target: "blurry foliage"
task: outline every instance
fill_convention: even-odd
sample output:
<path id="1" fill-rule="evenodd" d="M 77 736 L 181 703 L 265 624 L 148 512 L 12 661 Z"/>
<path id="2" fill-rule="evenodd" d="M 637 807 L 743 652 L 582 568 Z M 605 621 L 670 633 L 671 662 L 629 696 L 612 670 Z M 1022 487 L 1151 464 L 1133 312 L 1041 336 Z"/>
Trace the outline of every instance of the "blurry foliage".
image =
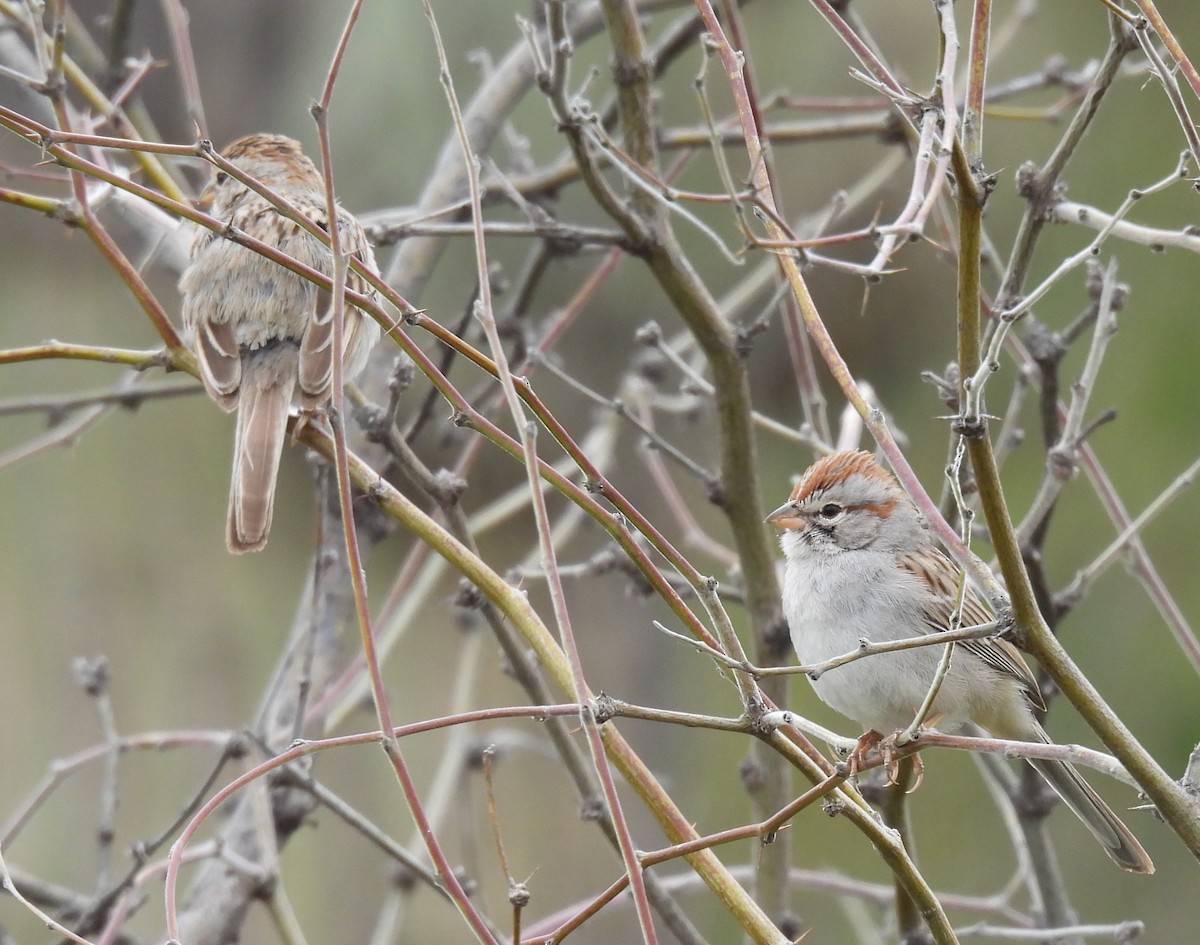
<path id="1" fill-rule="evenodd" d="M 115 410 L 64 448 L 51 449 L 0 471 L 0 719 L 0 823 L 7 819 L 57 759 L 104 741 L 92 703 L 72 681 L 72 658 L 106 656 L 118 731 L 239 730 L 253 721 L 298 608 L 313 550 L 312 464 L 298 447 L 285 452 L 272 545 L 249 560 L 228 557 L 221 539 L 232 425 L 199 394 Z M 1110 240 L 1104 247 L 1131 292 L 1091 404 L 1120 413 L 1089 440 L 1133 515 L 1195 459 L 1200 270 L 1194 254 Z M 817 306 L 855 376 L 869 381 L 908 442 L 907 454 L 935 498 L 948 452 L 947 409 L 918 375 L 954 360 L 955 266 L 937 215 L 929 239 L 901 249 L 878 285 L 836 268 L 805 269 Z M 401 218 L 417 198 L 453 131 L 420 4 L 366 4 L 337 86 L 331 115 L 338 196 L 354 212 Z M 190 34 L 211 137 L 218 145 L 254 129 L 293 134 L 315 155 L 317 136 L 307 109 L 320 90 L 347 5 L 316 2 L 214 0 L 189 5 Z M 620 875 L 620 863 L 591 823 L 580 821 L 575 793 L 536 723 L 509 721 L 407 739 L 402 747 L 423 793 L 449 750 L 501 743 L 494 784 L 509 861 L 534 894 L 525 922 L 579 905 Z M 0 200 L 0 352 L 54 339 L 137 349 L 159 344 L 152 327 L 82 233 Z M 1149 751 L 1176 777 L 1198 737 L 1200 687 L 1137 581 L 1114 567 L 1060 629 L 1064 644 Z M 394 886 L 394 863 L 322 810 L 281 852 L 280 874 L 308 941 L 450 939 L 469 938 L 454 909 L 425 887 Z M 651 629 L 668 611 L 621 570 L 565 582 L 590 686 L 630 702 L 734 718 L 739 698 L 707 659 Z M 526 703 L 484 621 L 455 605 L 459 579 L 445 570 L 384 668 L 394 718 L 402 723 L 447 714 L 456 683 L 469 673 L 471 707 Z M 1150 816 L 1128 817 L 1159 866 L 1152 881 L 1119 874 L 1065 814 L 1052 825 L 1073 905 L 1084 922 L 1146 921 L 1151 941 L 1185 941 L 1198 924 L 1193 858 Z M 930 750 L 925 784 L 910 802 L 925 875 L 936 889 L 986 897 L 1004 887 L 1015 867 L 998 815 L 968 757 Z M 1128 191 L 1163 178 L 1184 148 L 1179 126 L 1139 55 L 1131 55 L 1066 174 L 1069 198 L 1112 212 Z M 551 354 L 568 376 L 612 398 L 642 354 L 634 334 L 650 320 L 678 338 L 681 320 L 638 258 L 626 257 Z M 748 738 L 629 720 L 619 726 L 702 834 L 753 820 L 739 773 Z M 760 95 L 870 96 L 849 73 L 853 59 L 809 4 L 761 0 L 745 4 L 743 25 Z M 63 782 L 5 855 L 10 867 L 90 896 L 96 885 L 95 829 L 105 780 L 98 764 Z M 642 435 L 559 377 L 538 368 L 533 385 L 578 441 L 601 423 L 614 423 L 617 444 L 604 472 L 734 601 L 744 576 L 717 556 L 689 547 L 643 462 Z M 111 879 L 129 868 L 131 845 L 164 829 L 210 773 L 218 753 L 210 746 L 122 757 Z M 1071 75 L 1086 70 L 1108 43 L 1107 11 L 1099 3 L 998 4 L 997 18 L 1030 13 L 988 74 L 991 86 L 1038 75 L 1054 56 Z M 824 213 L 835 191 L 853 189 L 899 147 L 875 135 L 772 147 L 783 210 L 794 220 Z M 508 910 L 478 770 L 466 767 L 425 801 L 453 808 L 439 835 L 474 883 L 479 907 L 504 929 Z M 466 103 L 490 68 L 523 42 L 514 17 L 542 16 L 542 4 L 435 3 L 459 96 Z M 984 131 L 985 166 L 999 176 L 984 226 L 1003 257 L 1026 205 L 1013 186 L 1018 166 L 1046 159 L 1075 103 L 1053 120 L 991 116 Z M 135 93 L 165 141 L 192 143 L 162 6 L 132 5 L 128 55 L 155 61 Z M 923 94 L 938 65 L 938 31 L 928 2 L 851 3 L 897 75 Z M 312 772 L 412 850 L 412 821 L 375 747 L 318 756 Z M 791 866 L 888 886 L 889 871 L 845 821 L 808 810 L 790 827 Z M 1044 549 L 1046 573 L 1061 588 L 1114 537 L 1113 526 L 1081 480 L 1067 487 Z M 1186 619 L 1200 613 L 1195 571 L 1200 502 L 1188 491 L 1142 537 Z M 796 385 L 776 311 L 747 361 L 756 410 L 796 428 L 801 420 Z M 43 360 L 0 367 L 0 401 L 108 388 L 123 369 L 68 360 Z M 852 941 L 865 922 L 887 924 L 888 909 L 799 884 L 789 903 L 812 942 Z M 458 325 L 475 297 L 475 260 L 467 237 L 453 241 L 414 303 L 443 325 Z M 573 296 L 600 256 L 593 250 L 555 262 L 533 291 L 521 326 L 534 334 Z M 659 432 L 709 471 L 719 468 L 718 426 L 709 400 L 695 397 L 689 412 L 659 415 Z M 1018 521 L 1044 473 L 1035 397 L 1018 414 L 1026 437 L 1003 468 L 1010 509 Z M 813 455 L 790 440 L 758 433 L 759 482 L 741 483 L 771 509 Z M 701 125 L 693 83 L 702 55 L 694 38 L 657 86 L 662 127 Z M 565 145 L 544 99 L 532 88 L 511 117 L 536 168 L 558 161 Z M 480 539 L 481 556 L 499 571 L 538 562 L 532 518 L 526 508 Z M 766 254 L 735 267 L 686 221 L 673 226 L 713 296 L 724 298 Z M 487 444 L 462 503 L 469 514 L 525 483 L 521 466 Z M 430 469 L 451 465 L 477 434 L 453 427 L 440 399 L 414 445 Z M 835 225 L 847 231 L 892 219 L 908 195 L 909 160 Z M 612 93 L 609 40 L 602 32 L 576 49 L 571 79 L 597 107 Z M 1197 193 L 1183 183 L 1136 206 L 1137 224 L 1178 228 L 1197 221 Z M 571 226 L 615 228 L 578 181 L 539 201 Z M 706 891 L 694 884 L 678 899 L 709 942 L 743 934 Z M 1069 224 L 1045 232 L 1026 284 L 1031 287 L 1094 234 Z M 402 530 L 376 547 L 367 567 L 374 605 L 380 606 L 412 543 Z M 697 479 L 677 474 L 680 496 L 712 539 L 731 549 L 730 525 Z M 1064 279 L 1036 308 L 1043 323 L 1060 330 L 1086 306 L 1082 270 Z M 1 187 L 39 192 L 47 186 L 24 177 L 39 155 L 9 132 L 0 136 Z M 495 235 L 487 244 L 498 290 L 519 283 L 533 240 Z M 576 932 L 579 941 L 633 940 L 638 928 L 626 900 Z M 151 882 L 142 908 L 122 930 L 138 942 L 162 938 L 161 882 Z M 0 416 L 0 455 L 45 433 L 44 415 Z M 1190 53 L 1200 48 L 1200 23 L 1188 2 L 1162 2 L 1162 12 Z M 567 566 L 614 546 L 588 521 L 558 551 Z M 22 942 L 46 933 L 7 895 L 0 903 L 0 934 Z M 622 795 L 638 849 L 665 846 L 661 830 L 624 787 Z M 858 735 L 797 683 L 789 707 L 847 735 Z M 693 191 L 723 190 L 705 148 L 676 183 Z M 740 238 L 723 203 L 688 206 L 735 249 Z M 449 376 L 468 397 L 490 396 L 496 385 L 459 358 Z M 168 313 L 176 314 L 175 274 L 151 260 L 145 274 Z M 654 2 L 644 25 L 651 42 L 690 8 Z M 101 38 L 115 3 L 76 2 L 80 24 Z M 1090 739 L 1064 702 L 1050 716 L 1057 740 Z M 488 156 L 515 177 L 523 142 L 502 136 Z M 761 851 L 748 839 L 717 851 L 727 865 L 754 867 Z M 1065 89 L 1051 86 L 1004 102 L 1034 110 L 1061 101 Z M 732 114 L 727 86 L 712 64 L 706 82 L 718 118 Z M 1001 412 L 1017 371 L 1008 361 L 989 389 L 989 407 Z M 0 74 L 0 104 L 21 112 L 31 101 L 18 82 Z M 245 941 L 278 934 L 261 907 L 240 930 Z M 544 580 L 515 576 L 550 625 Z M 867 242 L 821 251 L 862 265 L 875 253 Z M 1086 340 L 1062 362 L 1063 397 L 1082 364 Z M 337 732 L 371 730 L 375 718 L 366 702 Z M 834 420 L 844 404 L 822 368 L 817 372 Z M 196 191 L 204 165 L 183 159 L 173 165 Z M 759 291 L 738 317 L 749 321 L 765 310 L 771 291 Z M 676 399 L 682 379 L 669 367 L 655 393 Z M 498 201 L 487 219 L 522 221 L 524 213 Z M 413 411 L 430 390 L 420 378 L 402 397 Z M 1099 785 L 1115 806 L 1134 802 L 1126 787 Z M 349 627 L 338 666 L 352 663 L 358 638 Z M 746 174 L 743 148 L 726 148 L 735 175 Z M 964 57 L 971 5 L 957 4 Z M 443 351 L 430 337 L 412 332 L 436 361 Z M 749 620 L 735 602 L 730 613 L 748 639 Z M 538 446 L 552 462 L 562 456 L 543 433 Z M 565 517 L 569 505 L 551 494 L 551 515 Z M 383 352 L 374 367 L 381 382 L 393 355 Z M 392 906 L 403 914 L 392 932 L 383 917 Z M 689 876 L 680 862 L 655 874 Z M 962 927 L 981 917 L 953 912 Z"/>

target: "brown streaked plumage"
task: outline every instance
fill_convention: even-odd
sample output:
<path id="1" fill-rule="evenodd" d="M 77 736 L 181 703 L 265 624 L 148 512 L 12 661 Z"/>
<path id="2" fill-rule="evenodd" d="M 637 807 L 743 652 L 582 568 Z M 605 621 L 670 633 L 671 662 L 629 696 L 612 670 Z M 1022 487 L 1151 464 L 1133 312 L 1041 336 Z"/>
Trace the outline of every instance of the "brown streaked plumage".
<path id="1" fill-rule="evenodd" d="M 225 411 L 238 411 L 226 541 L 233 554 L 259 550 L 265 545 L 271 525 L 276 478 L 290 409 L 295 396 L 302 411 L 320 411 L 331 397 L 334 356 L 331 294 L 251 249 L 206 228 L 197 228 L 189 265 L 180 279 L 184 322 L 207 392 Z M 294 140 L 277 134 L 251 134 L 231 143 L 221 154 L 328 232 L 329 223 L 322 176 Z M 333 269 L 329 247 L 292 220 L 279 213 L 267 198 L 222 171 L 206 191 L 212 216 L 330 277 Z M 359 373 L 380 332 L 375 321 L 349 304 L 345 306 L 342 360 L 346 380 Z M 361 226 L 353 216 L 338 208 L 337 221 L 341 249 L 374 270 L 374 257 Z M 359 293 L 374 293 L 362 279 L 350 271 L 346 285 Z"/>
<path id="2" fill-rule="evenodd" d="M 787 560 L 782 604 L 800 662 L 810 665 L 857 651 L 862 641 L 890 642 L 993 621 L 986 601 L 964 579 L 961 570 L 939 549 L 912 502 L 893 477 L 865 451 L 840 452 L 818 460 L 804 473 L 788 500 L 766 519 L 782 530 L 781 541 Z M 1007 641 L 995 636 L 952 643 L 952 657 L 934 697 L 929 718 L 953 728 L 972 722 L 1000 738 L 1049 743 L 1033 711 L 1045 708 L 1036 681 L 1018 649 Z M 929 646 L 876 654 L 838 666 L 810 680 L 820 699 L 881 737 L 908 726 L 930 694 L 945 647 Z M 1118 865 L 1131 872 L 1152 873 L 1153 863 L 1132 833 L 1068 762 L 1031 758 L 1029 763 L 1045 778 Z"/>
<path id="3" fill-rule="evenodd" d="M 793 502 L 803 501 L 814 495 L 838 486 L 849 476 L 858 474 L 878 481 L 886 485 L 899 488 L 892 474 L 876 462 L 872 454 L 862 450 L 835 452 L 821 458 L 808 467 L 793 489 L 790 498 Z"/>

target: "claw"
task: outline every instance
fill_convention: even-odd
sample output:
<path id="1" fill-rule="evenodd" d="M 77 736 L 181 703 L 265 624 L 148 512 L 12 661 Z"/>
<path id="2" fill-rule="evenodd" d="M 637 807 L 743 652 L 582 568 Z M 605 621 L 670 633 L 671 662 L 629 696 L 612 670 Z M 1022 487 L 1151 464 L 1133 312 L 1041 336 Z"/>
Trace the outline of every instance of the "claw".
<path id="1" fill-rule="evenodd" d="M 911 756 L 913 761 L 913 782 L 910 787 L 906 790 L 906 794 L 913 794 L 920 787 L 923 782 L 925 767 L 922 759 L 919 753 L 915 753 Z"/>
<path id="2" fill-rule="evenodd" d="M 860 737 L 848 758 L 849 772 L 849 779 L 853 782 L 857 781 L 857 776 L 864 763 L 866 755 L 880 744 L 885 739 L 878 731 L 870 730 Z"/>
<path id="3" fill-rule="evenodd" d="M 884 736 L 872 729 L 861 736 L 847 759 L 850 771 L 850 779 L 855 780 L 859 772 L 865 765 L 866 756 L 873 750 L 878 750 L 882 758 L 886 785 L 891 786 L 898 783 L 900 762 L 904 759 L 896 756 L 898 749 L 897 740 L 899 732 Z M 919 753 L 913 753 L 913 783 L 905 792 L 911 795 L 922 784 L 924 776 L 924 764 Z"/>
<path id="4" fill-rule="evenodd" d="M 892 786 L 898 783 L 900 759 L 896 757 L 897 746 L 896 742 L 899 732 L 877 739 L 878 750 L 882 758 L 885 775 L 885 786 Z"/>

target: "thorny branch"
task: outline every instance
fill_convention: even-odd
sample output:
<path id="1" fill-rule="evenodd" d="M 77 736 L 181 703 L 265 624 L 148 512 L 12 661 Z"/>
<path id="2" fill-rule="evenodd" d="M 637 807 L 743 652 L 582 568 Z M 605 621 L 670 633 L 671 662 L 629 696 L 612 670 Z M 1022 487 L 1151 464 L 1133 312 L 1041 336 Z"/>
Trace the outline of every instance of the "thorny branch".
<path id="1" fill-rule="evenodd" d="M 555 942 L 573 931 L 702 945 L 735 925 L 756 942 L 782 943 L 831 918 L 794 911 L 797 887 L 889 906 L 893 889 L 794 865 L 814 857 L 803 828 L 822 806 L 854 826 L 839 842 L 881 856 L 902 895 L 894 920 L 912 940 L 1141 934 L 1138 921 L 1090 926 L 1072 862 L 1055 865 L 1037 785 L 992 760 L 984 765 L 1009 824 L 1021 876 L 983 901 L 932 889 L 909 850 L 920 839 L 926 866 L 942 858 L 921 793 L 889 815 L 905 842 L 880 826 L 835 756 L 855 743 L 789 709 L 809 693 L 783 681 L 914 646 L 1009 633 L 1030 646 L 1117 758 L 1072 745 L 1026 745 L 917 730 L 898 754 L 936 747 L 1080 762 L 1144 791 L 1190 853 L 1200 855 L 1193 777 L 1180 788 L 1113 712 L 1046 630 L 1077 646 L 1067 617 L 1124 557 L 1196 672 L 1200 646 L 1146 528 L 1183 503 L 1200 465 L 1193 435 L 1180 458 L 1149 455 L 1135 480 L 1109 444 L 1143 436 L 1107 399 L 1126 362 L 1145 357 L 1144 387 L 1167 389 L 1171 350 L 1131 355 L 1191 284 L 1164 293 L 1140 257 L 1182 248 L 1186 274 L 1200 243 L 1191 215 L 1159 212 L 1188 185 L 1200 146 L 1192 117 L 1200 83 L 1188 51 L 1150 0 L 1049 14 L 1093 26 L 1108 16 L 1109 45 L 1031 62 L 1022 53 L 1033 4 L 937 3 L 915 30 L 937 50 L 917 67 L 901 54 L 892 12 L 818 0 L 792 11 L 762 3 L 609 0 L 474 10 L 509 46 L 469 74 L 447 3 L 425 4 L 434 31 L 391 59 L 400 86 L 450 106 L 414 196 L 402 181 L 422 150 L 344 134 L 360 113 L 382 128 L 396 93 L 355 85 L 355 70 L 372 64 L 365 5 L 353 4 L 313 107 L 330 200 L 373 191 L 379 205 L 366 212 L 384 272 L 359 272 L 389 300 L 387 309 L 343 289 L 346 264 L 326 278 L 188 202 L 183 168 L 200 160 L 242 179 L 200 135 L 229 121 L 204 95 L 214 61 L 208 12 L 167 1 L 158 34 L 138 5 L 120 2 L 100 29 L 62 0 L 40 6 L 0 0 L 1 227 L 82 230 L 97 257 L 124 296 L 106 300 L 104 322 L 74 324 L 26 287 L 51 288 L 88 254 L 68 240 L 3 281 L 15 315 L 3 325 L 0 471 L 11 477 L 128 429 L 102 416 L 185 416 L 194 381 L 154 383 L 158 369 L 195 371 L 170 294 L 192 225 L 207 227 L 375 316 L 389 333 L 357 386 L 339 387 L 333 426 L 298 424 L 297 438 L 319 456 L 316 536 L 288 638 L 245 734 L 209 729 L 130 736 L 130 676 L 107 677 L 113 658 L 80 662 L 97 711 L 95 745 L 76 754 L 35 738 L 52 768 L 4 819 L 0 865 L 8 895 L 67 940 L 137 942 L 128 922 L 166 873 L 168 933 L 184 942 L 232 942 L 261 901 L 283 940 L 300 941 L 311 924 L 280 849 L 313 818 L 350 827 L 337 848 L 391 862 L 395 886 L 380 890 L 376 940 L 410 935 L 406 905 L 433 889 L 439 935 Z M 998 623 L 911 642 L 875 642 L 816 666 L 792 667 L 774 553 L 759 516 L 810 454 L 857 445 L 864 428 L 874 436 L 952 554 L 999 609 Z M 952 280 L 958 279 L 958 361 L 935 379 L 952 421 L 946 522 L 894 438 L 886 406 L 921 444 L 936 405 L 909 409 L 902 387 L 947 343 Z M 51 804 L 94 767 L 99 809 L 73 812 L 72 830 L 94 833 L 95 876 L 75 888 L 21 868 Z M 129 841 L 130 755 L 185 746 L 219 752 L 162 823 L 140 818 Z M 1137 160 L 1105 167 L 1104 188 L 1076 173 L 1080 155 L 1111 148 L 1112 89 L 1141 81 L 1171 120 L 1140 136 Z M 181 538 L 209 532 L 184 515 L 198 500 L 169 476 L 147 492 L 168 493 L 181 550 L 166 549 L 233 627 L 264 586 L 243 599 Z M 362 746 L 384 744 L 414 823 L 407 843 L 359 790 L 380 780 Z M 592 834 L 550 814 L 560 797 L 539 764 L 566 771 L 581 819 L 596 825 L 612 858 L 561 858 Z M 59 530 L 39 524 L 13 547 L 60 542 L 46 587 L 77 577 L 56 533 L 70 533 L 87 561 L 105 560 L 81 520 Z M 1082 468 L 1113 528 L 1099 540 L 1072 521 Z M 970 550 L 972 517 L 981 509 L 1008 588 Z M 841 64 L 822 76 L 796 50 L 811 36 L 837 40 Z M 830 429 L 824 368 L 863 420 Z M 257 181 L 243 180 L 336 253 L 341 244 Z M 738 739 L 754 810 L 724 784 L 736 762 L 718 744 Z M 800 17 L 785 62 L 773 61 L 772 17 Z M 1025 469 L 1042 472 L 1029 500 L 1007 512 L 1004 491 Z M 1015 199 L 994 166 L 1002 139 L 1019 153 Z M 1047 157 L 1021 134 L 1068 116 Z M 369 691 L 380 731 L 344 734 Z M 1120 494 L 1144 483 L 1159 493 L 1131 517 Z M 148 79 L 166 67 L 178 83 L 169 108 Z M 649 629 L 655 625 L 706 656 L 688 661 Z M 21 622 L 39 626 L 56 605 L 49 588 Z M 1074 251 L 1051 250 L 1046 223 L 1064 224 Z M 991 450 L 988 400 L 1008 404 Z M 549 908 L 544 890 L 561 881 L 571 907 Z M 847 71 L 864 89 L 852 95 L 829 78 Z M 71 490 L 101 493 L 112 469 Z M 185 115 L 187 144 L 161 140 Z M 428 768 L 420 735 L 445 749 Z M 970 910 L 976 925 L 951 924 L 950 907 Z M 514 680 L 531 705 L 505 706 Z M 1041 441 L 1021 441 L 1030 410 Z M 434 638 L 458 622 L 460 646 Z M 1084 300 L 1067 274 L 1086 268 Z M 855 760 L 862 773 L 884 760 L 873 753 Z M 906 271 L 930 288 L 909 297 Z M 88 605 L 89 626 L 115 603 Z M 884 934 L 860 915 L 861 938 Z M 793 770 L 814 785 L 796 797 Z M 494 845 L 501 869 L 477 852 Z"/>

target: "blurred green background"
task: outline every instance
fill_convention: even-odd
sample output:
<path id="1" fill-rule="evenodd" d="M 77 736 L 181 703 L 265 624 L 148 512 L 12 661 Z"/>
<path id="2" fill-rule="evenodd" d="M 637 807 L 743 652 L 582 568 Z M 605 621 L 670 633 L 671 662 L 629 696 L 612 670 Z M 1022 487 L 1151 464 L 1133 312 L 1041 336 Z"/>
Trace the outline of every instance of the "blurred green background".
<path id="1" fill-rule="evenodd" d="M 232 422 L 200 395 L 115 411 L 75 441 L 0 472 L 0 822 L 26 797 L 54 760 L 102 740 L 93 709 L 71 675 L 73 657 L 106 655 L 120 731 L 237 728 L 252 717 L 294 612 L 311 546 L 311 473 L 299 449 L 285 454 L 272 544 L 260 556 L 231 558 L 222 543 Z M 1106 247 L 1132 291 L 1092 406 L 1120 411 L 1091 441 L 1134 515 L 1197 457 L 1200 261 L 1181 249 L 1160 253 L 1112 241 Z M 355 212 L 411 204 L 451 129 L 426 21 L 413 3 L 366 5 L 334 96 L 332 123 L 340 200 Z M 922 245 L 899 254 L 900 272 L 866 292 L 860 279 L 817 267 L 809 272 L 814 296 L 855 374 L 870 381 L 910 441 L 909 456 L 932 492 L 939 488 L 947 435 L 942 406 L 918 372 L 942 369 L 953 356 L 954 272 L 946 259 Z M 190 6 L 191 32 L 211 137 L 219 144 L 256 129 L 291 133 L 316 152 L 309 102 L 318 95 L 347 4 L 215 0 Z M 1060 630 L 1067 648 L 1143 743 L 1176 777 L 1200 735 L 1200 685 L 1135 579 L 1115 567 Z M 79 231 L 0 202 L 0 350 L 51 339 L 148 349 L 157 339 L 128 293 Z M 497 770 L 501 817 L 515 873 L 531 877 L 531 916 L 547 914 L 595 891 L 594 876 L 616 877 L 618 866 L 590 826 L 579 822 L 573 791 L 529 724 L 475 729 L 472 739 L 516 742 Z M 618 576 L 571 583 L 570 600 L 591 686 L 630 701 L 729 716 L 737 713 L 736 695 L 700 656 L 651 630 L 663 607 L 631 596 Z M 1154 879 L 1121 875 L 1065 813 L 1054 826 L 1070 893 L 1086 922 L 1147 921 L 1149 942 L 1187 941 L 1200 921 L 1194 861 L 1166 829 L 1143 814 L 1127 818 L 1160 867 Z M 939 890 L 984 895 L 998 890 L 1014 868 L 1001 825 L 969 757 L 927 752 L 928 773 L 912 804 L 925 873 Z M 1118 81 L 1066 176 L 1070 198 L 1112 211 L 1128 191 L 1166 176 L 1184 144 L 1157 82 L 1137 74 Z M 327 816 L 298 834 L 282 855 L 288 890 L 311 941 L 352 941 L 370 935 L 388 872 L 384 858 Z M 456 582 L 449 576 L 386 670 L 398 720 L 443 713 L 463 647 L 477 647 L 484 666 L 475 705 L 522 702 L 484 628 L 463 624 L 451 601 Z M 758 0 L 744 14 L 759 88 L 803 95 L 862 95 L 848 55 L 806 3 Z M 621 725 L 702 833 L 745 822 L 748 808 L 737 770 L 748 745 L 732 735 Z M 573 375 L 611 396 L 635 352 L 633 332 L 652 318 L 674 334 L 680 322 L 637 262 L 627 259 L 569 332 L 557 354 Z M 8 855 L 10 864 L 86 890 L 93 879 L 97 765 L 62 785 Z M 121 769 L 117 850 L 165 826 L 210 768 L 211 750 L 128 756 Z M 1103 54 L 1108 31 L 1101 3 L 1029 4 L 1033 14 L 989 75 L 994 84 L 1035 72 L 1059 53 L 1072 71 Z M 816 211 L 881 160 L 887 145 L 868 139 L 776 148 L 784 208 L 795 215 Z M 436 3 L 459 94 L 468 97 L 482 69 L 521 40 L 514 14 L 532 15 L 529 3 Z M 985 225 L 1003 255 L 1023 208 L 1012 178 L 1022 161 L 1044 161 L 1064 125 L 990 120 L 985 131 L 986 166 L 1000 175 Z M 935 22 L 928 2 L 855 3 L 893 65 L 916 91 L 927 91 L 937 57 Z M 1188 619 L 1200 616 L 1196 537 L 1200 532 L 1200 497 L 1189 491 L 1144 533 L 1145 545 Z M 1114 531 L 1084 483 L 1068 487 L 1047 547 L 1049 575 L 1061 586 L 1108 543 Z M 318 759 L 316 771 L 401 839 L 412 832 L 401 798 L 375 751 Z M 886 883 L 885 868 L 841 822 L 810 814 L 792 826 L 797 865 Z M 486 833 L 478 777 L 464 782 L 451 852 L 477 876 L 482 903 L 497 909 L 507 893 Z M 121 374 L 110 366 L 46 361 L 0 368 L 0 399 L 107 387 Z M 758 409 L 792 424 L 800 419 L 777 320 L 751 354 Z M 443 323 L 455 323 L 469 302 L 475 267 L 467 243 L 453 244 L 418 303 Z M 761 505 L 774 508 L 811 457 L 790 443 L 761 438 Z M 193 140 L 170 65 L 153 71 L 141 87 L 165 141 Z M 1019 518 L 1042 473 L 1033 403 L 1022 416 L 1029 437 L 1004 469 L 1010 507 Z M 609 475 L 670 531 L 671 523 L 637 457 L 638 434 L 627 428 Z M 801 889 L 795 907 L 816 942 L 848 941 L 852 922 L 834 897 Z M 415 895 L 400 940 L 467 938 L 450 909 L 427 892 Z M 701 57 L 689 51 L 661 84 L 666 125 L 700 122 L 691 84 Z M 1198 195 L 1184 183 L 1137 206 L 1135 221 L 1179 228 L 1200 218 Z M 536 161 L 549 160 L 563 145 L 535 92 L 514 115 Z M 540 374 L 535 383 L 558 417 L 580 435 L 593 423 L 595 407 L 561 382 Z M 745 275 L 681 222 L 680 234 L 717 297 Z M 714 468 L 713 418 L 703 409 L 693 418 L 663 420 L 663 432 Z M 472 480 L 467 509 L 524 478 L 518 466 L 494 450 Z M 1085 305 L 1081 275 L 1066 278 L 1037 309 L 1051 328 L 1066 326 Z M 525 516 L 482 542 L 499 569 L 524 560 L 533 536 Z M 131 52 L 170 59 L 159 6 L 138 5 Z M 1091 231 L 1060 226 L 1042 238 L 1034 280 L 1091 239 Z M 563 303 L 592 262 L 568 261 L 533 301 L 538 319 Z M 425 448 L 431 465 L 450 461 L 470 434 L 450 428 L 442 406 Z M 1200 23 L 1190 2 L 1159 4 L 1188 51 L 1200 55 Z M 714 942 L 736 933 L 721 910 L 702 891 L 685 900 Z M 408 540 L 396 535 L 371 561 L 373 596 L 385 593 Z M 38 416 L 0 416 L 0 453 L 44 432 Z M 432 736 L 405 746 L 423 789 L 445 744 Z M 719 541 L 729 538 L 699 483 L 681 480 L 692 510 Z M 563 193 L 562 217 L 599 226 L 606 222 L 576 184 Z M 1048 727 L 1056 739 L 1096 743 L 1066 705 L 1057 705 Z M 847 734 L 856 734 L 797 683 L 792 707 Z M 527 249 L 521 241 L 490 240 L 493 261 L 514 275 Z M 0 920 L 21 941 L 38 934 L 35 922 L 4 898 Z M 584 929 L 579 940 L 598 942 L 633 929 L 627 912 Z M 605 546 L 597 528 L 584 529 L 561 553 L 570 562 Z M 161 928 L 161 899 L 155 886 L 133 929 L 149 937 Z M 641 849 L 659 846 L 662 836 L 635 803 L 627 803 Z M 24 168 L 36 157 L 9 133 L 0 138 L 0 160 Z M 719 180 L 705 159 L 686 174 L 680 186 L 719 191 Z M 577 50 L 574 77 L 607 61 L 602 39 Z M 879 197 L 893 214 L 909 187 L 903 170 Z M 178 308 L 171 275 L 149 271 L 168 312 Z M 735 246 L 727 210 L 697 210 Z M 1098 785 L 1118 810 L 1137 802 L 1129 789 Z M 755 852 L 748 843 L 722 852 L 728 862 L 750 862 Z M 714 70 L 708 85 L 721 115 L 729 101 Z M 998 410 L 1014 373 L 1007 363 L 991 403 Z M 1064 365 L 1063 379 L 1076 376 L 1086 347 L 1079 345 Z M 94 25 L 108 6 L 74 5 Z M 609 86 L 603 71 L 587 94 L 600 102 Z M 531 598 L 550 621 L 542 586 L 530 584 Z M 373 715 L 359 711 L 346 730 L 371 728 Z M 1062 93 L 1051 89 L 1022 102 L 1047 105 Z M 727 578 L 717 562 L 697 553 L 698 566 Z M 843 225 L 869 223 L 874 201 Z M 460 369 L 464 389 L 476 390 L 481 379 Z"/>

